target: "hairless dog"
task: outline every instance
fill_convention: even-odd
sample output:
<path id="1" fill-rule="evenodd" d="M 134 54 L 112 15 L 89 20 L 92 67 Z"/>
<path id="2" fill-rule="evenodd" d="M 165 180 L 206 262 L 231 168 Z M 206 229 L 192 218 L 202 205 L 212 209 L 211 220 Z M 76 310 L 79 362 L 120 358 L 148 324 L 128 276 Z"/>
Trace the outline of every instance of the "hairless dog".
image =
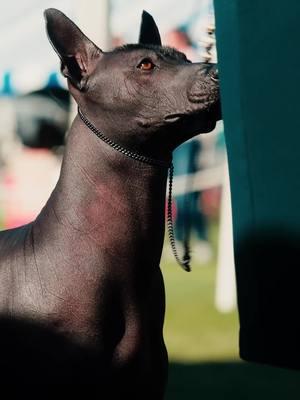
<path id="1" fill-rule="evenodd" d="M 185 55 L 171 48 L 162 46 L 159 31 L 152 17 L 144 11 L 141 25 L 139 43 L 119 47 L 109 52 L 104 52 L 85 36 L 74 23 L 58 10 L 48 9 L 45 13 L 49 40 L 60 59 L 62 74 L 67 78 L 69 90 L 80 110 L 69 131 L 60 178 L 50 198 L 35 221 L 19 228 L 0 232 L 0 286 L 1 371 L 22 383 L 66 384 L 73 388 L 84 382 L 95 388 L 101 399 L 118 399 L 125 395 L 132 399 L 163 399 L 167 375 L 167 354 L 162 334 L 165 308 L 164 283 L 159 265 L 164 237 L 164 217 L 167 176 L 173 149 L 194 135 L 211 131 L 220 117 L 219 88 L 215 65 L 203 63 L 191 63 Z"/>

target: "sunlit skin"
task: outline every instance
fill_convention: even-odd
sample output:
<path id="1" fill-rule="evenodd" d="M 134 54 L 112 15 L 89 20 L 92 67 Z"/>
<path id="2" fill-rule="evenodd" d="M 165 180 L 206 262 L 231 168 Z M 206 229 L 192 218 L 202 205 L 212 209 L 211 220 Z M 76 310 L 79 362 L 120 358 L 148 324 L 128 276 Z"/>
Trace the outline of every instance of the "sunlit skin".
<path id="1" fill-rule="evenodd" d="M 0 233 L 1 259 L 0 279 L 5 284 L 0 293 L 0 305 L 3 314 L 32 321 L 36 330 L 42 327 L 56 337 L 63 337 L 65 345 L 57 351 L 55 340 L 46 343 L 51 353 L 40 362 L 53 362 L 52 355 L 61 356 L 69 374 L 67 378 L 54 375 L 59 370 L 55 364 L 49 373 L 55 379 L 75 385 L 82 380 L 98 386 L 99 394 L 110 393 L 104 398 L 117 399 L 127 395 L 131 399 L 163 399 L 167 376 L 167 354 L 163 338 L 163 327 L 165 307 L 164 284 L 159 266 L 164 236 L 164 218 L 167 168 L 139 162 L 123 155 L 101 141 L 77 116 L 69 132 L 60 178 L 49 200 L 35 221 L 21 228 Z M 49 9 L 46 14 L 48 36 L 62 63 L 62 73 L 67 77 L 69 89 L 82 111 L 96 127 L 117 143 L 128 149 L 168 163 L 174 148 L 195 134 L 212 130 L 220 116 L 219 91 L 213 64 L 191 64 L 182 53 L 161 46 L 158 30 L 153 20 L 148 14 L 144 14 L 139 44 L 124 46 L 106 54 L 97 48 L 70 20 L 57 10 Z M 85 360 L 72 369 L 70 354 L 76 359 Z"/>

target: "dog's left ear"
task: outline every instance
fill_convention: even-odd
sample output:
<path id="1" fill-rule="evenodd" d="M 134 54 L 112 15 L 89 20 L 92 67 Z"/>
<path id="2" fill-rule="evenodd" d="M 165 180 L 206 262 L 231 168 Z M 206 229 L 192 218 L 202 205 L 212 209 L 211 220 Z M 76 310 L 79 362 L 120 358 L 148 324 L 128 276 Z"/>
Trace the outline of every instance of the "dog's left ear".
<path id="1" fill-rule="evenodd" d="M 89 77 L 95 68 L 98 61 L 102 54 L 102 51 L 88 38 L 84 34 L 76 25 L 76 24 L 58 10 L 52 8 L 45 10 L 44 15 L 46 22 L 46 27 L 49 40 L 61 61 L 61 70 L 63 75 L 68 78 L 71 83 L 79 90 L 84 91 L 88 87 L 87 83 Z"/>
<path id="2" fill-rule="evenodd" d="M 142 17 L 141 25 L 140 29 L 139 42 L 141 44 L 146 44 L 157 45 L 162 46 L 160 34 L 157 26 L 153 18 L 150 14 L 143 10 Z"/>

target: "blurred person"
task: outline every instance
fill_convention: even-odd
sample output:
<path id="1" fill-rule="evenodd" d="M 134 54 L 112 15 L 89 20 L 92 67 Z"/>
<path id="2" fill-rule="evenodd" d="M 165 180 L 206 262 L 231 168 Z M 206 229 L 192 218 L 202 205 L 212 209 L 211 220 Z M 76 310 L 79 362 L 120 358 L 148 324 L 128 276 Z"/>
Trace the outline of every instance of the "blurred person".
<path id="1" fill-rule="evenodd" d="M 3 193 L 1 210 L 3 214 L 2 219 L 3 228 L 7 229 L 19 226 L 33 221 L 47 200 L 58 179 L 61 161 L 61 155 L 58 150 L 64 143 L 64 137 L 68 122 L 68 113 L 70 104 L 69 96 L 65 90 L 51 83 L 55 86 L 49 86 L 44 89 L 16 98 L 15 102 L 16 136 L 15 144 L 8 158 L 2 176 Z M 55 78 L 51 77 L 50 82 Z"/>
<path id="2" fill-rule="evenodd" d="M 222 168 L 227 162 L 227 158 L 225 138 L 223 124 L 221 121 L 217 125 L 215 130 L 205 143 L 210 148 L 206 150 L 204 148 L 203 151 L 207 153 L 204 160 L 201 161 L 203 168 L 208 167 L 218 167 Z M 205 215 L 212 220 L 219 220 L 220 216 L 221 201 L 223 188 L 223 173 L 222 171 L 219 183 L 214 186 L 209 188 L 202 193 L 202 209 Z"/>
<path id="3" fill-rule="evenodd" d="M 202 193 L 198 191 L 190 191 L 187 187 L 187 192 L 181 195 L 175 196 L 175 206 L 176 210 L 175 223 L 175 238 L 180 243 L 181 247 L 185 247 L 185 243 L 193 235 L 196 240 L 195 244 L 191 250 L 192 259 L 194 258 L 198 263 L 203 264 L 207 263 L 212 258 L 212 251 L 211 246 L 208 240 L 208 221 L 206 215 L 202 212 L 201 203 L 201 199 Z M 174 176 L 188 175 L 196 173 L 199 169 L 199 162 L 203 145 L 200 136 L 187 142 L 177 148 L 173 154 Z M 197 61 L 197 53 L 192 44 L 192 42 L 183 26 L 168 32 L 165 37 L 165 41 L 168 46 L 173 47 L 184 53 L 189 60 L 193 61 Z"/>
<path id="4" fill-rule="evenodd" d="M 14 157 L 10 159 L 5 169 L 3 179 L 3 193 L 2 200 L 3 204 L 1 208 L 3 213 L 2 220 L 3 228 L 8 229 L 23 225 L 34 220 L 47 200 L 58 179 L 60 167 L 60 163 L 57 157 L 53 153 L 46 149 L 36 149 L 28 148 L 20 144 L 15 144 Z"/>
<path id="5" fill-rule="evenodd" d="M 111 47 L 114 48 L 124 45 L 124 39 L 120 36 L 112 36 L 111 41 Z"/>
<path id="6" fill-rule="evenodd" d="M 201 192 L 197 191 L 191 191 L 189 187 L 186 187 L 186 193 L 175 196 L 176 209 L 175 228 L 175 239 L 183 246 L 191 237 L 192 234 L 196 240 L 196 242 L 192 249 L 191 255 L 198 263 L 203 264 L 207 263 L 212 258 L 212 251 L 208 239 L 208 223 L 206 215 L 202 212 L 201 201 Z M 190 140 L 177 148 L 173 153 L 174 172 L 174 176 L 189 175 L 196 173 L 199 168 L 198 162 L 201 151 L 201 142 L 197 140 Z"/>
<path id="7" fill-rule="evenodd" d="M 198 57 L 197 53 L 189 36 L 184 27 L 179 27 L 168 32 L 165 36 L 164 40 L 167 45 L 171 47 L 173 47 L 185 54 L 188 59 L 193 62 L 196 62 Z"/>

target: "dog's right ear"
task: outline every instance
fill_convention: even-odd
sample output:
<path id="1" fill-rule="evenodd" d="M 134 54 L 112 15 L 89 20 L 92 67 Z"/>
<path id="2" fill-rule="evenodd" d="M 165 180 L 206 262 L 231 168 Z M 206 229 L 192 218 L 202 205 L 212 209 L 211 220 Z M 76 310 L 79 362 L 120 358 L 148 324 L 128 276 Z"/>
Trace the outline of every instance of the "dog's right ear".
<path id="1" fill-rule="evenodd" d="M 44 15 L 46 22 L 46 27 L 49 40 L 61 61 L 61 70 L 63 75 L 68 78 L 73 85 L 78 89 L 82 91 L 86 90 L 87 86 L 88 78 L 95 68 L 97 61 L 101 56 L 102 52 L 91 40 L 87 38 L 77 26 L 67 17 L 63 13 L 56 9 L 50 8 L 45 11 Z"/>
<path id="2" fill-rule="evenodd" d="M 142 44 L 149 44 L 161 46 L 162 45 L 161 40 L 160 34 L 157 26 L 153 18 L 149 13 L 144 10 L 142 14 L 141 27 L 140 25 L 139 43 Z"/>

